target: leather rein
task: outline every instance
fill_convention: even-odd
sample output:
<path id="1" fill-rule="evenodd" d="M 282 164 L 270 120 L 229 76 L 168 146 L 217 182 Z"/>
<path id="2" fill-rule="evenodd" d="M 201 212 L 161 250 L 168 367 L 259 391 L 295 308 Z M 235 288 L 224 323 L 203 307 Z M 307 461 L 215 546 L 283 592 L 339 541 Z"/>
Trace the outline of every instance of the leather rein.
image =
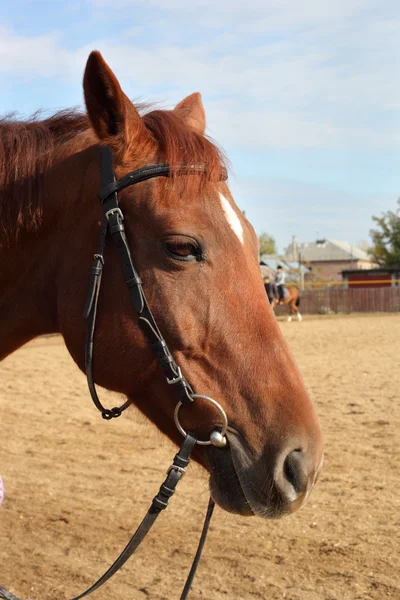
<path id="1" fill-rule="evenodd" d="M 91 396 L 95 405 L 106 420 L 117 418 L 129 406 L 129 400 L 119 407 L 108 409 L 103 406 L 96 391 L 93 376 L 93 348 L 97 308 L 103 270 L 105 264 L 104 255 L 107 235 L 111 236 L 117 248 L 125 280 L 131 295 L 132 304 L 138 316 L 139 326 L 147 339 L 166 378 L 168 384 L 176 390 L 178 400 L 174 414 L 175 425 L 184 437 L 182 445 L 167 472 L 167 476 L 143 520 L 125 548 L 113 564 L 97 582 L 73 600 L 79 600 L 96 590 L 107 581 L 119 570 L 136 550 L 154 523 L 160 513 L 167 507 L 169 499 L 173 494 L 178 483 L 184 474 L 195 444 L 212 445 L 222 448 L 226 445 L 227 416 L 220 404 L 210 397 L 195 393 L 175 361 L 149 307 L 143 289 L 142 282 L 134 265 L 126 236 L 123 222 L 124 217 L 118 202 L 118 192 L 127 187 L 155 177 L 168 177 L 171 173 L 170 165 L 164 163 L 144 167 L 132 172 L 116 181 L 113 169 L 112 154 L 110 147 L 101 147 L 101 189 L 99 196 L 103 209 L 103 216 L 99 243 L 91 271 L 89 292 L 83 316 L 88 320 L 88 327 L 85 352 L 86 375 Z M 210 403 L 219 411 L 222 427 L 211 432 L 209 440 L 199 440 L 191 433 L 184 430 L 179 421 L 179 409 L 200 398 Z M 195 557 L 180 599 L 185 600 L 189 592 L 203 548 L 214 508 L 214 501 L 210 498 L 201 536 Z M 181 174 L 200 173 L 205 171 L 205 166 L 192 165 L 181 167 L 177 173 Z"/>

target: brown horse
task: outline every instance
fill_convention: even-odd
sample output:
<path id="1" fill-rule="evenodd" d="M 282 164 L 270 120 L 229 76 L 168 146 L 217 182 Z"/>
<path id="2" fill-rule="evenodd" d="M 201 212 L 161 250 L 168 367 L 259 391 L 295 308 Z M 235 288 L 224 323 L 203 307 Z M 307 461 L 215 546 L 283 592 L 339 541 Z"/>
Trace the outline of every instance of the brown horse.
<path id="1" fill-rule="evenodd" d="M 322 463 L 322 439 L 317 417 L 298 370 L 266 301 L 259 273 L 257 236 L 233 200 L 222 175 L 224 156 L 205 135 L 205 114 L 199 93 L 182 100 L 173 111 L 154 110 L 142 116 L 122 90 L 117 79 L 97 51 L 88 58 L 83 83 L 87 115 L 64 111 L 42 121 L 3 121 L 0 127 L 1 194 L 0 199 L 0 281 L 1 287 L 0 360 L 38 335 L 60 332 L 74 361 L 83 372 L 86 324 L 82 316 L 88 289 L 90 270 L 100 231 L 102 210 L 97 197 L 100 187 L 100 148 L 106 145 L 112 149 L 116 179 L 140 167 L 162 162 L 171 165 L 171 176 L 154 178 L 124 189 L 119 195 L 128 241 L 153 314 L 177 361 L 195 391 L 215 398 L 225 409 L 229 423 L 226 448 L 196 446 L 194 457 L 210 474 L 211 495 L 222 508 L 240 514 L 278 517 L 298 509 L 314 486 Z M 96 383 L 121 394 L 144 413 L 156 426 L 177 444 L 183 439 L 174 424 L 175 391 L 166 383 L 132 307 L 115 246 L 108 239 L 105 250 L 105 265 L 99 301 L 94 353 L 94 376 Z M 200 399 L 181 411 L 183 427 L 205 437 L 219 424 L 219 414 L 212 405 Z M 179 172 L 181 165 L 203 165 L 196 173 Z"/>
<path id="2" fill-rule="evenodd" d="M 302 321 L 302 317 L 299 310 L 300 300 L 300 292 L 298 288 L 293 286 L 286 286 L 288 294 L 282 301 L 276 296 L 271 304 L 274 311 L 277 305 L 288 305 L 289 309 L 289 314 L 288 321 L 291 322 L 293 314 L 297 315 L 298 321 Z"/>

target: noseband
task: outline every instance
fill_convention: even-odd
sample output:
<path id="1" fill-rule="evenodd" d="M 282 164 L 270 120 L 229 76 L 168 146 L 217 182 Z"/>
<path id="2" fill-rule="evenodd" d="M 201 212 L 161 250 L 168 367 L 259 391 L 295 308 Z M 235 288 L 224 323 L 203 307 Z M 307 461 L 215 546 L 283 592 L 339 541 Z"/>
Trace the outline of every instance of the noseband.
<path id="1" fill-rule="evenodd" d="M 118 202 L 118 192 L 125 188 L 155 177 L 167 177 L 171 175 L 171 167 L 167 164 L 160 164 L 144 167 L 128 174 L 117 181 L 114 174 L 111 149 L 103 146 L 101 153 L 101 189 L 99 196 L 103 209 L 103 217 L 99 243 L 91 271 L 89 292 L 83 316 L 88 319 L 88 328 L 85 353 L 85 362 L 88 384 L 92 399 L 104 419 L 108 420 L 119 417 L 129 404 L 129 400 L 119 407 L 107 409 L 102 405 L 96 390 L 93 377 L 93 346 L 98 302 L 103 270 L 105 263 L 104 256 L 107 234 L 111 236 L 118 250 L 123 273 L 131 296 L 133 307 L 138 316 L 139 326 L 147 339 L 166 378 L 168 384 L 175 389 L 177 396 L 177 403 L 174 414 L 174 420 L 178 430 L 184 437 L 183 443 L 167 473 L 167 477 L 154 499 L 148 512 L 139 527 L 122 553 L 104 575 L 92 587 L 72 600 L 78 600 L 96 590 L 120 569 L 137 548 L 153 524 L 159 513 L 166 508 L 178 482 L 182 477 L 189 462 L 190 455 L 195 445 L 213 445 L 220 448 L 226 446 L 227 417 L 225 412 L 218 402 L 207 396 L 195 393 L 174 359 L 163 337 L 147 302 L 140 277 L 134 265 L 126 236 L 123 222 L 124 217 Z M 179 409 L 188 405 L 197 400 L 203 400 L 211 404 L 218 410 L 221 421 L 221 428 L 212 431 L 208 440 L 199 440 L 190 432 L 186 432 L 182 427 L 179 420 Z M 214 507 L 214 501 L 210 498 L 202 533 L 193 564 L 180 599 L 186 598 L 196 571 Z M 205 166 L 192 165 L 180 167 L 176 174 L 181 175 L 201 173 L 205 171 Z"/>

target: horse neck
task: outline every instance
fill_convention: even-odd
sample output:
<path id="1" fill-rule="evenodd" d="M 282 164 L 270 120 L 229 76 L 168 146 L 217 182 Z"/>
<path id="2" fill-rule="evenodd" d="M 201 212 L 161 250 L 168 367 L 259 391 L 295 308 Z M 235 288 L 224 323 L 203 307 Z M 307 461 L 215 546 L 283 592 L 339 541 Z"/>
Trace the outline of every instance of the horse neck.
<path id="1" fill-rule="evenodd" d="M 42 218 L 39 228 L 35 231 L 22 231 L 14 244 L 0 249 L 0 312 L 2 316 L 0 323 L 0 360 L 30 340 L 40 335 L 59 332 L 57 308 L 57 267 L 64 258 L 62 239 L 65 238 L 65 230 L 73 226 L 73 216 L 86 211 L 85 199 L 82 194 L 82 182 L 89 165 L 98 154 L 98 150 L 93 147 L 82 151 L 82 146 L 89 145 L 89 140 L 81 139 L 70 141 L 62 147 L 52 166 L 45 172 L 42 198 L 35 198 L 42 203 Z"/>

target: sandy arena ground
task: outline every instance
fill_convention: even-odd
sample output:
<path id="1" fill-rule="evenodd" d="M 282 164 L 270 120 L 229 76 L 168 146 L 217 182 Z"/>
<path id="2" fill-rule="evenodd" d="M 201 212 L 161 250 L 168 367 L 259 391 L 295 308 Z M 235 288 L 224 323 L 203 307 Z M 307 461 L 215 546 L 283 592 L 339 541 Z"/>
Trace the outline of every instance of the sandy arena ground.
<path id="1" fill-rule="evenodd" d="M 235 517 L 217 509 L 197 578 L 190 599 L 339 600 L 400 599 L 400 505 L 399 501 L 400 359 L 400 315 L 307 318 L 301 323 L 281 323 L 319 412 L 326 441 L 326 455 L 323 475 L 305 508 L 289 518 L 277 522 Z M 24 599 L 59 600 L 70 598 L 94 582 L 122 549 L 145 512 L 164 475 L 175 449 L 135 412 L 112 423 L 104 422 L 92 405 L 84 378 L 72 361 L 59 337 L 32 341 L 0 364 L 0 470 L 8 493 L 0 515 L 0 584 Z M 178 600 L 197 541 L 208 497 L 206 476 L 193 465 L 168 509 L 138 553 L 108 585 L 91 597 L 101 600 Z"/>

